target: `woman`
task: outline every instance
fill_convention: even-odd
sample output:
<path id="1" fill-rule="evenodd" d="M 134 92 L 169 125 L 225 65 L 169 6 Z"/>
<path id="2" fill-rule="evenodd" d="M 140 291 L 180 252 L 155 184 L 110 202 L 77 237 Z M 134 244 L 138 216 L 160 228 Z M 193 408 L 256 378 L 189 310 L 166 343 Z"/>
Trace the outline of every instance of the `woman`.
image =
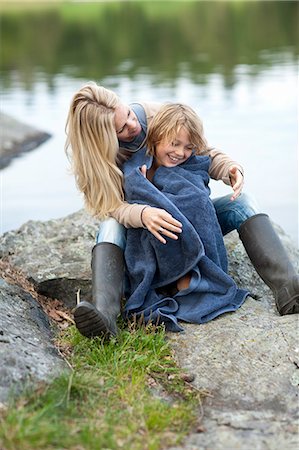
<path id="1" fill-rule="evenodd" d="M 102 220 L 97 239 L 97 243 L 92 252 L 92 281 L 93 293 L 91 302 L 82 301 L 75 309 L 74 316 L 77 328 L 84 335 L 90 337 L 102 334 L 116 334 L 116 319 L 120 310 L 120 300 L 122 293 L 123 267 L 123 251 L 125 247 L 125 228 L 132 228 L 146 227 L 160 242 L 165 242 L 165 237 L 176 239 L 181 230 L 181 223 L 163 209 L 124 203 L 121 164 L 139 149 L 146 135 L 148 125 L 161 105 L 148 103 L 127 105 L 123 104 L 115 93 L 93 83 L 89 83 L 81 88 L 74 96 L 71 102 L 66 127 L 67 134 L 66 149 L 71 159 L 78 188 L 83 192 L 87 209 Z M 233 195 L 220 198 L 213 201 L 223 235 L 236 229 L 255 268 L 263 280 L 273 291 L 277 308 L 280 314 L 299 313 L 299 279 L 284 249 L 267 216 L 258 214 L 246 195 L 241 194 L 243 183 L 243 168 L 217 149 L 206 149 L 204 153 L 212 158 L 209 174 L 214 179 L 220 179 L 233 187 Z"/>

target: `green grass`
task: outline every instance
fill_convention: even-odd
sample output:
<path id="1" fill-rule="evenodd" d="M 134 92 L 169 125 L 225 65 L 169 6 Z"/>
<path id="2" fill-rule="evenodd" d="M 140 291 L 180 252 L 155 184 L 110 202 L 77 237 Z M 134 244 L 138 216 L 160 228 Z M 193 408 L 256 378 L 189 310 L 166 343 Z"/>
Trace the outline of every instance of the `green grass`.
<path id="1" fill-rule="evenodd" d="M 150 326 L 140 327 L 133 325 L 128 329 L 122 329 L 118 338 L 105 342 L 99 338 L 91 340 L 82 337 L 73 326 L 59 337 L 59 348 L 68 349 L 68 360 L 72 369 L 49 384 L 42 384 L 34 392 L 29 392 L 10 405 L 0 416 L 0 447 L 9 450 L 57 449 L 92 450 L 106 449 L 155 450 L 178 444 L 192 429 L 197 423 L 201 398 L 198 392 L 182 379 L 180 370 L 176 365 L 163 328 Z"/>

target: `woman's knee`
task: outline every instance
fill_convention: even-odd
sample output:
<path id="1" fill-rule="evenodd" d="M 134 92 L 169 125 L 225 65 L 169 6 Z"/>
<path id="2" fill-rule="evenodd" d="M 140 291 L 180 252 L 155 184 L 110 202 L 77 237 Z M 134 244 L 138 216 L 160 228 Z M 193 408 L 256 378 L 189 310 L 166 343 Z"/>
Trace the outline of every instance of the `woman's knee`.
<path id="1" fill-rule="evenodd" d="M 126 242 L 126 231 L 124 226 L 120 224 L 113 218 L 109 218 L 102 221 L 98 230 L 96 238 L 96 243 L 107 242 L 112 243 L 117 245 L 124 250 Z"/>
<path id="2" fill-rule="evenodd" d="M 254 197 L 251 195 L 247 193 L 241 193 L 239 197 L 235 200 L 234 201 L 236 208 L 244 217 L 244 220 L 254 215 L 259 214 L 260 210 L 256 201 Z"/>
<path id="3" fill-rule="evenodd" d="M 218 198 L 213 201 L 216 211 L 217 216 L 223 235 L 225 235 L 233 230 L 238 230 L 244 221 L 253 216 L 257 214 L 259 210 L 253 197 L 246 193 L 242 193 L 238 198 L 232 201 L 230 195 Z"/>
<path id="4" fill-rule="evenodd" d="M 258 212 L 258 208 L 256 199 L 250 194 L 249 194 L 246 192 L 242 192 L 239 196 L 235 201 L 239 202 L 252 208 L 253 209 L 257 208 L 257 212 Z"/>

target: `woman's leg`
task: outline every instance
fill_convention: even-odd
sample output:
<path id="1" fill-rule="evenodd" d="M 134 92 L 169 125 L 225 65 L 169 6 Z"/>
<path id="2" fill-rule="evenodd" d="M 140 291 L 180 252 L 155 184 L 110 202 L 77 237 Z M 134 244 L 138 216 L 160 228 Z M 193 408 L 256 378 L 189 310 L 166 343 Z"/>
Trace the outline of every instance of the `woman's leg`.
<path id="1" fill-rule="evenodd" d="M 126 240 L 126 229 L 113 218 L 109 218 L 101 223 L 97 236 L 97 242 L 92 251 L 92 302 L 81 301 L 75 309 L 74 314 L 75 323 L 78 329 L 84 336 L 91 337 L 102 335 L 117 335 L 117 329 L 116 321 L 120 311 L 120 303 L 123 291 L 123 283 L 124 267 L 123 252 Z"/>
<path id="2" fill-rule="evenodd" d="M 299 277 L 279 237 L 273 227 L 269 218 L 266 214 L 257 214 L 246 220 L 241 226 L 239 230 L 239 236 L 251 261 L 257 272 L 263 280 L 273 292 L 277 309 L 281 315 L 299 313 Z"/>
<path id="3" fill-rule="evenodd" d="M 214 199 L 212 199 L 216 212 L 223 236 L 234 230 L 238 231 L 243 222 L 254 215 L 258 214 L 258 208 L 253 198 L 251 198 L 248 194 L 242 193 L 236 200 L 232 201 L 230 200 L 231 196 L 230 194 L 225 196 Z"/>
<path id="4" fill-rule="evenodd" d="M 102 221 L 98 230 L 96 238 L 96 243 L 98 244 L 104 242 L 115 244 L 119 247 L 124 251 L 126 243 L 126 230 L 124 226 L 120 224 L 113 218 L 109 218 L 103 221 Z"/>
<path id="5" fill-rule="evenodd" d="M 230 201 L 230 195 L 213 200 L 220 226 L 224 235 L 235 229 L 239 232 L 239 236 L 250 259 L 256 271 L 265 283 L 272 291 L 274 296 L 277 309 L 281 315 L 299 313 L 299 277 L 294 268 L 284 248 L 267 215 L 258 213 L 258 211 L 253 200 L 247 194 L 242 194 L 234 201 Z"/>

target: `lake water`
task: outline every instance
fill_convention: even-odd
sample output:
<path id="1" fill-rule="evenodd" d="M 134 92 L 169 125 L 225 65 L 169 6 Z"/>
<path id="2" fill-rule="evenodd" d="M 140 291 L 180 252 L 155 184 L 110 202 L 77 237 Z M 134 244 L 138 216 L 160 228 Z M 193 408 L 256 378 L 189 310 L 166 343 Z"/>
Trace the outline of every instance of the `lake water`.
<path id="1" fill-rule="evenodd" d="M 204 2 L 200 5 L 193 2 L 176 2 L 174 8 L 165 12 L 163 5 L 141 5 L 132 1 L 125 10 L 122 1 L 115 4 L 94 5 L 89 17 L 85 7 L 83 15 L 73 6 L 17 11 L 8 9 L 2 14 L 4 55 L 1 76 L 1 111 L 53 135 L 49 140 L 33 151 L 13 160 L 9 166 L 1 171 L 1 232 L 17 228 L 29 219 L 45 220 L 62 217 L 83 207 L 83 201 L 75 186 L 64 151 L 65 134 L 64 129 L 69 104 L 73 93 L 90 79 L 116 91 L 123 101 L 179 101 L 191 105 L 203 119 L 206 136 L 210 144 L 221 149 L 243 165 L 245 170 L 245 190 L 255 198 L 261 211 L 266 212 L 298 243 L 298 52 L 292 19 L 298 8 L 295 2 L 272 2 L 263 2 L 248 2 L 237 10 L 233 2 Z M 231 192 L 223 183 L 211 181 L 212 197 Z M 259 30 L 257 21 L 268 16 L 268 23 L 264 22 L 264 30 Z M 109 33 L 109 20 L 118 31 L 112 37 Z M 118 29 L 117 24 L 122 22 L 125 14 L 128 25 Z M 250 28 L 254 25 L 256 33 L 251 35 Z M 200 18 L 205 16 L 204 31 Z M 15 36 L 14 27 L 18 27 L 19 35 Z M 44 27 L 50 21 L 56 32 L 50 26 Z M 254 3 L 270 3 L 263 6 Z"/>

